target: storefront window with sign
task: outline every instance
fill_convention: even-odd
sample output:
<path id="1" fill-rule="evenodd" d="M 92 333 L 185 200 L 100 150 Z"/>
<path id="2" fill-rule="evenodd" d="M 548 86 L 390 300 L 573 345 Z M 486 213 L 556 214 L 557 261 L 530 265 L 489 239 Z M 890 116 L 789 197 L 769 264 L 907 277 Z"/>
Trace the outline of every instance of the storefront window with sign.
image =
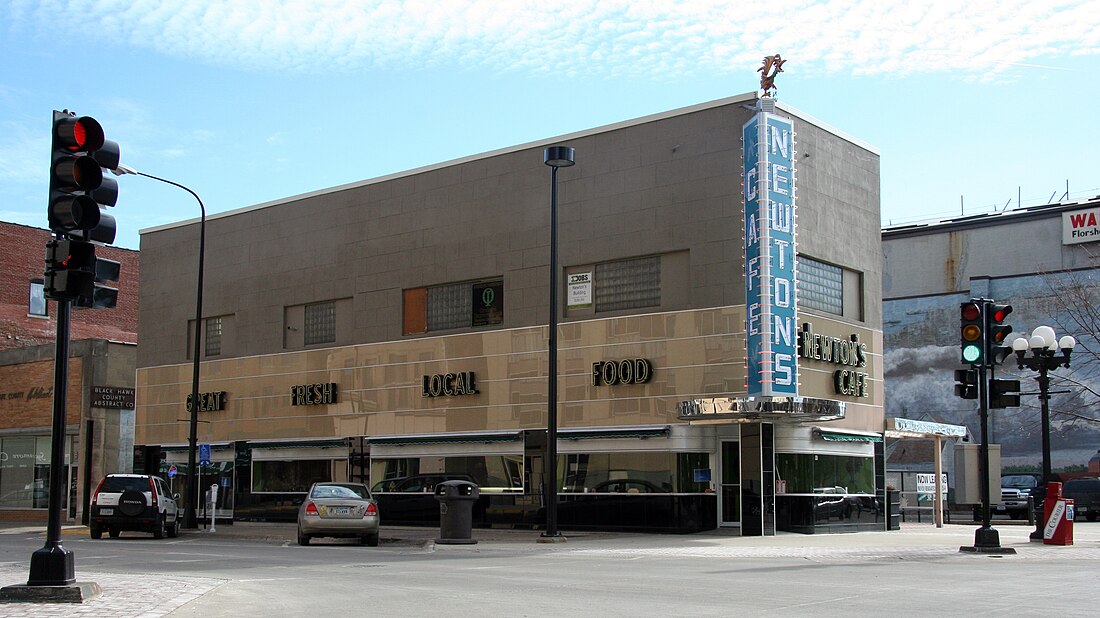
<path id="1" fill-rule="evenodd" d="M 48 508 L 48 501 L 51 455 L 51 438 L 47 436 L 0 437 L 0 508 Z M 75 442 L 71 439 L 66 448 L 66 461 L 70 456 Z"/>

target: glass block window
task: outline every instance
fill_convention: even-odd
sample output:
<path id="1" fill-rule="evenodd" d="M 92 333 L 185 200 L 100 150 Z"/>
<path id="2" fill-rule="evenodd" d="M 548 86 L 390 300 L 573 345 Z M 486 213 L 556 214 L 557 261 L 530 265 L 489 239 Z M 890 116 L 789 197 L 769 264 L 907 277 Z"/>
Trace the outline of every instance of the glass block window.
<path id="1" fill-rule="evenodd" d="M 798 302 L 800 307 L 814 309 L 838 315 L 843 315 L 843 273 L 840 267 L 824 263 L 799 254 L 797 266 L 797 286 Z"/>
<path id="2" fill-rule="evenodd" d="M 427 331 L 467 328 L 471 325 L 472 307 L 472 286 L 468 283 L 460 283 L 427 288 Z"/>
<path id="3" fill-rule="evenodd" d="M 661 306 L 661 267 L 660 255 L 598 264 L 595 269 L 595 308 L 597 312 L 653 307 Z"/>
<path id="4" fill-rule="evenodd" d="M 216 356 L 221 354 L 221 350 L 223 326 L 222 317 L 213 317 L 205 319 L 205 327 L 204 340 L 205 338 L 204 352 L 205 356 Z"/>
<path id="5" fill-rule="evenodd" d="M 44 294 L 44 283 L 42 279 L 31 280 L 29 286 L 29 295 L 28 314 L 34 316 L 47 316 L 47 303 Z"/>
<path id="6" fill-rule="evenodd" d="M 336 339 L 336 306 L 334 301 L 312 304 L 304 306 L 304 344 L 308 345 L 328 343 L 334 343 Z"/>

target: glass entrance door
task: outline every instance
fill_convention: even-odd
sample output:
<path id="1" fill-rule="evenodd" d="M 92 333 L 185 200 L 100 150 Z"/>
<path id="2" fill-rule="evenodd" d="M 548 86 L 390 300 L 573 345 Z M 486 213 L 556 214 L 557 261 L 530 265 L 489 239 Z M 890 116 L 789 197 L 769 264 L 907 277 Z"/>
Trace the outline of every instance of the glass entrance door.
<path id="1" fill-rule="evenodd" d="M 722 441 L 721 444 L 719 490 L 720 526 L 739 526 L 741 514 L 740 493 L 740 445 L 738 441 Z"/>

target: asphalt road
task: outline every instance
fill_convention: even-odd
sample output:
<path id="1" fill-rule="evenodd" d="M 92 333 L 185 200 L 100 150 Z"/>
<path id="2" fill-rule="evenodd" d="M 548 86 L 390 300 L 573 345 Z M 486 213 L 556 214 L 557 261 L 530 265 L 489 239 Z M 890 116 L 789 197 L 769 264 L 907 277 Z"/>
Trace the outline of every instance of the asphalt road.
<path id="1" fill-rule="evenodd" d="M 717 535 L 599 535 L 548 545 L 534 543 L 537 533 L 499 537 L 466 546 L 446 546 L 415 539 L 369 548 L 339 540 L 300 548 L 287 537 L 235 538 L 189 533 L 176 540 L 157 541 L 139 534 L 95 541 L 74 534 L 63 537 L 64 546 L 76 553 L 78 580 L 105 578 L 118 596 L 130 585 L 135 596 L 162 583 L 201 582 L 185 601 L 108 615 L 236 616 L 309 615 L 521 616 L 580 615 L 586 616 L 851 615 L 927 616 L 931 614 L 1095 616 L 1095 578 L 1100 569 L 1100 524 L 1078 524 L 1078 542 L 1070 548 L 1027 543 L 1027 527 L 1001 528 L 1002 546 L 1020 548 L 1016 555 L 994 556 L 959 553 L 959 546 L 972 544 L 973 526 L 909 527 L 901 533 L 799 536 L 748 539 Z M 43 544 L 41 534 L 0 535 L 0 565 L 26 564 L 31 553 Z M 63 615 L 24 606 L 0 606 L 0 615 Z"/>

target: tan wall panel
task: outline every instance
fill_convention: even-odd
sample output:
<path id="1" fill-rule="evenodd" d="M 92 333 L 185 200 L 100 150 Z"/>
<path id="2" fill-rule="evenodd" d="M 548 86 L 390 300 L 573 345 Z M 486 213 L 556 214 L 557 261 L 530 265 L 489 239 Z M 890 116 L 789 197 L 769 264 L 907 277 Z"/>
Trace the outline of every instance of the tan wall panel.
<path id="1" fill-rule="evenodd" d="M 461 334 L 202 363 L 201 392 L 227 391 L 226 410 L 201 413 L 200 439 L 213 441 L 504 430 L 545 427 L 547 357 L 545 327 Z M 558 386 L 559 418 L 563 427 L 676 423 L 677 402 L 691 398 L 738 395 L 744 392 L 744 308 L 728 307 L 709 310 L 665 313 L 566 323 L 561 326 Z M 183 403 L 191 389 L 190 365 L 139 369 L 137 444 L 185 443 L 187 426 Z M 882 429 L 881 334 L 840 322 L 812 316 L 815 332 L 844 338 L 857 331 L 871 350 L 867 371 L 872 377 L 872 398 L 864 401 L 834 395 L 831 374 L 838 366 L 800 358 L 802 395 L 851 401 L 849 421 L 865 429 Z M 592 385 L 592 363 L 647 358 L 653 365 L 652 379 L 646 384 Z M 476 375 L 477 395 L 422 397 L 422 376 L 470 371 Z M 338 383 L 338 404 L 291 406 L 291 386 L 331 382 Z"/>

